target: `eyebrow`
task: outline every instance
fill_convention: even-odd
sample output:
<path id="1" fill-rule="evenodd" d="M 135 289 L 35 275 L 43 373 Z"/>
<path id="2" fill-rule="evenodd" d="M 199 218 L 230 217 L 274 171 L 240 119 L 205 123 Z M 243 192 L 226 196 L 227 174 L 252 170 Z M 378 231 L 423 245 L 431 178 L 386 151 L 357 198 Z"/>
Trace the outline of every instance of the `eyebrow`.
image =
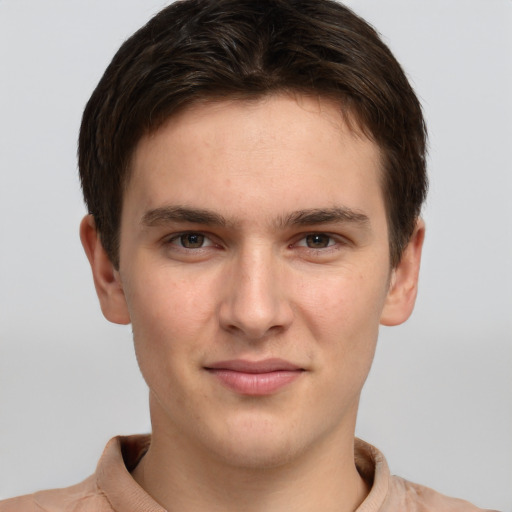
<path id="1" fill-rule="evenodd" d="M 150 210 L 143 215 L 141 223 L 145 226 L 152 227 L 161 225 L 172 222 L 184 222 L 217 226 L 223 227 L 228 224 L 227 220 L 221 215 L 215 212 L 206 209 L 190 208 L 182 206 L 165 206 Z"/>
<path id="2" fill-rule="evenodd" d="M 369 226 L 370 222 L 369 217 L 365 214 L 359 211 L 343 206 L 338 207 L 315 209 L 306 209 L 293 212 L 284 218 L 279 224 L 283 226 L 296 225 L 303 226 L 307 226 L 330 223 L 345 223 L 365 225 Z"/>
<path id="3" fill-rule="evenodd" d="M 283 228 L 291 226 L 310 226 L 331 223 L 341 223 L 358 224 L 367 227 L 370 223 L 368 216 L 363 213 L 344 206 L 340 207 L 308 209 L 298 210 L 280 218 L 275 223 L 278 228 Z M 184 206 L 163 206 L 148 211 L 142 216 L 141 225 L 148 227 L 154 227 L 163 225 L 173 222 L 182 222 L 223 227 L 236 224 L 228 221 L 225 217 L 211 210 L 198 208 L 192 208 Z"/>

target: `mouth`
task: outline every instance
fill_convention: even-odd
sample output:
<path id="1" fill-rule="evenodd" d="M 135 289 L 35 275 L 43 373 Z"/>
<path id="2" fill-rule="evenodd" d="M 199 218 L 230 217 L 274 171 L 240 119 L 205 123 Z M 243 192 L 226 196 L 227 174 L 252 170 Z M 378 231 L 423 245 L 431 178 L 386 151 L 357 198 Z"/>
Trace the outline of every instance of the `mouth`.
<path id="1" fill-rule="evenodd" d="M 282 359 L 273 358 L 259 361 L 237 360 L 233 360 L 217 362 L 203 368 L 207 371 L 226 387 L 239 394 L 250 396 L 262 396 L 272 394 L 287 386 L 299 378 L 306 370 Z"/>

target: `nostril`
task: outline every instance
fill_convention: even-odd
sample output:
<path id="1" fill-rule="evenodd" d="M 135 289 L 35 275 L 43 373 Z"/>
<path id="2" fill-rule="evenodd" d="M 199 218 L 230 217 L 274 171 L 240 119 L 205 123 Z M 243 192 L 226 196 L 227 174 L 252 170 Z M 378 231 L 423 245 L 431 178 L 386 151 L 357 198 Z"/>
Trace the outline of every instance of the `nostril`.
<path id="1" fill-rule="evenodd" d="M 263 341 L 281 334 L 288 328 L 284 325 L 275 324 L 271 325 L 250 325 L 247 323 L 238 323 L 240 324 L 231 323 L 222 325 L 224 330 L 228 332 L 233 336 L 241 339 L 243 338 L 249 341 L 257 342 L 258 341 Z"/>

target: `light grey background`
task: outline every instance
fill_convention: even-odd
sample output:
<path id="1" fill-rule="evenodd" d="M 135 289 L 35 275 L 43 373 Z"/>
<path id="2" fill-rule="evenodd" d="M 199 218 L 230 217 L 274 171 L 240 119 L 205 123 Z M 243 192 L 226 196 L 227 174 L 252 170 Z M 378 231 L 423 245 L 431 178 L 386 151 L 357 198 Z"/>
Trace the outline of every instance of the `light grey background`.
<path id="1" fill-rule="evenodd" d="M 383 450 L 394 473 L 490 508 L 512 511 L 512 194 L 510 151 L 512 143 L 512 68 L 512 1 L 505 0 L 352 0 L 348 4 L 377 27 L 405 68 L 423 102 L 430 131 L 431 192 L 425 212 L 428 230 L 417 310 L 407 325 L 382 330 L 376 361 L 362 399 L 358 434 Z M 134 360 L 129 327 L 112 326 L 102 318 L 78 237 L 78 223 L 84 212 L 76 172 L 76 138 L 83 106 L 120 43 L 167 2 L 152 0 L 0 0 L 0 498 L 44 488 L 74 484 L 92 472 L 106 441 L 115 434 L 148 431 L 147 392 Z"/>

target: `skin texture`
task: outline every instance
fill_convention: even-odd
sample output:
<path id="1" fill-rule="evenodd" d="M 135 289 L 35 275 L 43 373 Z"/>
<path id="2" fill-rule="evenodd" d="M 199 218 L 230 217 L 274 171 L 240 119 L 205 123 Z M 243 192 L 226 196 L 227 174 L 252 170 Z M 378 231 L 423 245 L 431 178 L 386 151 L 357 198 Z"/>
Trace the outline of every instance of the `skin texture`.
<path id="1" fill-rule="evenodd" d="M 119 271 L 114 269 L 100 244 L 91 216 L 83 220 L 80 234 L 90 261 L 103 312 L 111 322 L 132 323 L 136 353 L 143 376 L 149 386 L 153 436 L 151 448 L 134 472 L 135 479 L 169 510 L 354 510 L 369 490 L 356 472 L 353 459 L 353 440 L 359 397 L 374 355 L 379 324 L 396 325 L 408 319 L 414 305 L 424 229 L 421 220 L 397 268 L 390 269 L 388 231 L 380 181 L 379 147 L 362 135 L 349 130 L 335 104 L 319 98 L 279 95 L 258 100 L 210 102 L 193 106 L 167 122 L 161 129 L 139 142 L 132 161 L 132 174 L 125 193 L 121 224 Z M 210 367 L 225 361 L 263 362 L 271 358 L 283 360 L 297 368 L 291 381 L 268 393 L 245 393 L 227 386 Z"/>

